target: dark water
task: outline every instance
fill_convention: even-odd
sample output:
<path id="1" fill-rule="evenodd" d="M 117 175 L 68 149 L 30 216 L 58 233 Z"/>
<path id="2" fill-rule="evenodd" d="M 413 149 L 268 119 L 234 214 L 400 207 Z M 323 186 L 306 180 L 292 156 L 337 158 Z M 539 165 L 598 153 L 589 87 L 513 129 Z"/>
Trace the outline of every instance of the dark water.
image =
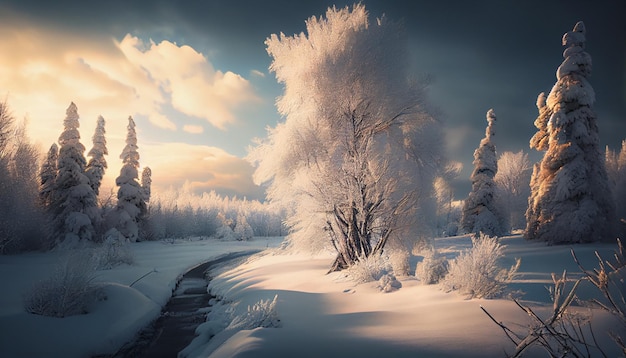
<path id="1" fill-rule="evenodd" d="M 206 321 L 206 309 L 209 305 L 209 300 L 213 297 L 206 291 L 210 280 L 207 275 L 208 271 L 218 266 L 243 260 L 258 251 L 241 252 L 231 253 L 208 262 L 199 265 L 186 272 L 178 283 L 173 295 L 164 308 L 159 318 L 150 325 L 142 330 L 134 341 L 127 344 L 115 354 L 109 357 L 115 358 L 128 357 L 173 358 L 194 339 L 197 326 Z"/>

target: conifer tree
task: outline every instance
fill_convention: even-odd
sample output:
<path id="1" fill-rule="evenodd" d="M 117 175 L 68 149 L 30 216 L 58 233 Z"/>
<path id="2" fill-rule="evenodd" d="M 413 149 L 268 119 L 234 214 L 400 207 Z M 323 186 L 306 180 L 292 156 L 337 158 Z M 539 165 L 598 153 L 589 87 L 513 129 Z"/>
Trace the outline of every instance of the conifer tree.
<path id="1" fill-rule="evenodd" d="M 55 244 L 65 243 L 71 245 L 84 240 L 95 240 L 95 225 L 99 220 L 100 213 L 97 207 L 97 201 L 95 193 L 89 184 L 89 180 L 85 174 L 86 160 L 84 156 L 85 148 L 80 141 L 79 126 L 79 117 L 76 105 L 72 102 L 66 111 L 66 117 L 64 121 L 64 130 L 59 138 L 58 173 L 55 182 L 52 198 L 53 230 L 52 234 Z"/>
<path id="2" fill-rule="evenodd" d="M 535 166 L 531 183 L 531 192 L 528 209 L 526 214 L 527 224 L 525 232 L 525 239 L 545 241 L 551 244 L 577 243 L 597 241 L 603 239 L 612 239 L 615 222 L 615 206 L 612 200 L 605 164 L 599 145 L 598 129 L 593 108 L 595 94 L 587 79 L 591 72 L 591 57 L 585 50 L 585 27 L 583 22 L 578 22 L 573 29 L 563 36 L 562 43 L 566 48 L 563 54 L 564 60 L 557 72 L 557 81 L 545 102 L 538 100 L 539 116 L 536 122 L 546 122 L 545 129 L 543 125 L 537 126 L 539 131 L 531 141 L 531 147 L 540 150 L 546 150 L 542 161 Z"/>
<path id="3" fill-rule="evenodd" d="M 467 232 L 477 233 L 481 232 L 489 236 L 498 236 L 503 234 L 501 215 L 498 212 L 495 199 L 496 189 L 494 178 L 497 172 L 497 162 L 495 145 L 492 140 L 495 134 L 495 130 L 496 116 L 492 108 L 486 114 L 488 125 L 486 129 L 485 136 L 481 141 L 479 147 L 475 150 L 473 163 L 475 167 L 470 178 L 472 182 L 472 189 L 463 205 L 461 225 Z"/>
<path id="4" fill-rule="evenodd" d="M 99 116 L 97 121 L 97 125 L 93 137 L 92 136 L 93 146 L 87 155 L 91 158 L 87 165 L 86 174 L 90 181 L 90 185 L 97 196 L 107 167 L 107 163 L 104 156 L 109 154 L 106 146 L 105 129 L 105 121 L 103 117 Z"/>
<path id="5" fill-rule="evenodd" d="M 137 142 L 137 138 L 135 128 L 135 123 L 132 117 L 128 117 L 126 144 L 120 156 L 123 162 L 120 174 L 116 179 L 116 184 L 118 188 L 117 196 L 118 200 L 116 210 L 114 211 L 115 221 L 114 225 L 119 232 L 127 239 L 134 242 L 139 238 L 139 223 L 142 217 L 146 212 L 145 194 L 138 180 L 139 157 Z"/>
<path id="6" fill-rule="evenodd" d="M 49 150 L 46 158 L 41 167 L 40 174 L 40 203 L 44 208 L 48 208 L 52 200 L 54 185 L 57 176 L 58 146 L 53 142 Z"/>

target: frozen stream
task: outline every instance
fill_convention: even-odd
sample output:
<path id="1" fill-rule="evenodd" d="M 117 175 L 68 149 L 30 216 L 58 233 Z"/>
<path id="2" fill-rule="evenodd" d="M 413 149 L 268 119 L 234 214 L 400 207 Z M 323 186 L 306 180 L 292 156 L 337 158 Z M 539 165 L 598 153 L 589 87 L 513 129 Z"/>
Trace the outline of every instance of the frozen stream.
<path id="1" fill-rule="evenodd" d="M 195 330 L 201 323 L 205 322 L 207 309 L 209 305 L 209 300 L 213 297 L 206 291 L 210 280 L 207 276 L 208 271 L 220 265 L 230 263 L 234 260 L 241 260 L 259 251 L 249 251 L 232 253 L 199 265 L 186 272 L 178 283 L 176 289 L 157 320 L 142 330 L 134 341 L 126 345 L 112 357 L 132 357 L 169 358 L 174 357 L 192 341 L 195 336 Z"/>

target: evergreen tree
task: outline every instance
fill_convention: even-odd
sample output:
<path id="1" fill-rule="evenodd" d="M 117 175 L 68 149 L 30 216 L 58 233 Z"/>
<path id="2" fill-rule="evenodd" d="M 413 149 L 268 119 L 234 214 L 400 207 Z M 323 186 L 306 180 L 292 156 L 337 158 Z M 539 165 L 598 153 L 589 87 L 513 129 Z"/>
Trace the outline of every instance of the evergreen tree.
<path id="1" fill-rule="evenodd" d="M 615 220 L 615 206 L 612 200 L 605 164 L 599 145 L 598 129 L 595 114 L 592 107 L 595 100 L 595 94 L 587 79 L 591 72 L 591 56 L 584 51 L 585 41 L 585 25 L 579 21 L 572 30 L 563 36 L 562 43 L 566 48 L 563 54 L 564 60 L 557 72 L 557 81 L 545 102 L 538 101 L 539 117 L 536 123 L 547 120 L 545 126 L 538 126 L 539 131 L 530 143 L 532 148 L 546 151 L 542 161 L 535 166 L 531 183 L 531 192 L 528 209 L 526 214 L 527 222 L 525 233 L 525 239 L 545 241 L 551 244 L 590 242 L 605 239 L 612 239 Z M 535 140 L 538 136 L 544 140 Z"/>
<path id="2" fill-rule="evenodd" d="M 464 203 L 462 213 L 461 226 L 468 232 L 477 233 L 481 232 L 489 236 L 498 236 L 503 234 L 502 223 L 502 218 L 498 211 L 495 198 L 496 192 L 496 186 L 494 181 L 494 177 L 497 172 L 497 162 L 495 145 L 492 140 L 495 134 L 495 128 L 496 116 L 492 108 L 486 114 L 488 125 L 486 129 L 485 136 L 481 141 L 479 147 L 475 150 L 473 163 L 475 167 L 470 178 L 472 182 L 472 189 Z"/>
<path id="3" fill-rule="evenodd" d="M 116 179 L 116 184 L 118 187 L 117 199 L 118 198 L 117 206 L 113 213 L 114 217 L 114 227 L 127 239 L 134 242 L 139 238 L 139 223 L 141 219 L 147 211 L 144 192 L 138 180 L 139 157 L 135 127 L 135 123 L 132 117 L 128 117 L 126 144 L 120 157 L 123 163 L 120 174 Z"/>
<path id="4" fill-rule="evenodd" d="M 80 143 L 79 124 L 79 117 L 76 105 L 72 102 L 67 109 L 64 124 L 64 130 L 59 138 L 58 173 L 54 186 L 51 204 L 53 219 L 52 236 L 56 244 L 64 243 L 68 246 L 83 240 L 96 240 L 94 225 L 100 221 L 96 195 L 89 184 L 89 180 L 85 174 L 86 160 L 84 156 L 85 147 Z"/>
<path id="5" fill-rule="evenodd" d="M 46 158 L 41 167 L 40 174 L 40 190 L 39 194 L 41 207 L 48 209 L 52 201 L 53 191 L 57 175 L 58 147 L 54 142 L 49 150 Z"/>
<path id="6" fill-rule="evenodd" d="M 105 129 L 105 121 L 103 117 L 99 115 L 95 132 L 92 138 L 93 146 L 87 155 L 91 158 L 88 163 L 86 169 L 86 174 L 90 181 L 90 185 L 97 196 L 107 167 L 107 163 L 104 156 L 109 154 L 106 146 Z"/>

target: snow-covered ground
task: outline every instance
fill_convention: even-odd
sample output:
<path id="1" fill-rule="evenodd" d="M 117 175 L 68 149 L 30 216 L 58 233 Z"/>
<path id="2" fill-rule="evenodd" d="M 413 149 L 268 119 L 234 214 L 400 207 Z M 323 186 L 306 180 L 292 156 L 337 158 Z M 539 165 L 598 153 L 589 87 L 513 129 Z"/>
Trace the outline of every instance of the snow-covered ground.
<path id="1" fill-rule="evenodd" d="M 0 298 L 0 357 L 87 357 L 98 354 L 111 354 L 134 337 L 137 332 L 156 318 L 170 297 L 180 275 L 192 267 L 231 252 L 260 250 L 280 244 L 281 238 L 259 238 L 247 242 L 206 240 L 184 240 L 132 243 L 130 249 L 135 261 L 133 265 L 122 265 L 109 270 L 96 271 L 94 282 L 103 283 L 106 300 L 98 301 L 88 314 L 61 318 L 45 317 L 27 313 L 22 306 L 23 295 L 37 282 L 47 278 L 64 256 L 64 252 L 34 253 L 10 256 L 0 256 L 0 280 L 2 287 Z M 149 274 L 130 287 L 133 282 L 151 271 L 156 271 Z"/>
<path id="2" fill-rule="evenodd" d="M 525 329 L 514 325 L 527 323 L 527 315 L 508 299 L 468 300 L 454 292 L 446 293 L 438 285 L 423 285 L 413 276 L 398 277 L 403 287 L 391 293 L 382 293 L 375 282 L 356 284 L 342 273 L 325 274 L 334 258 L 330 255 L 308 256 L 287 254 L 278 248 L 255 255 L 239 266 L 224 270 L 212 279 L 209 289 L 224 300 L 214 303 L 207 322 L 198 327 L 196 338 L 181 356 L 198 357 L 273 357 L 281 356 L 320 357 L 356 356 L 363 357 L 393 356 L 464 357 L 504 356 L 504 350 L 513 351 L 502 331 L 480 310 L 482 305 L 495 317 L 513 328 Z M 21 297 L 35 282 L 48 276 L 52 267 L 63 257 L 60 253 L 30 254 L 0 257 L 0 277 L 4 291 L 0 297 L 0 352 L 3 357 L 83 357 L 114 352 L 157 316 L 170 296 L 178 277 L 193 266 L 229 252 L 244 251 L 279 246 L 281 239 L 256 239 L 250 242 L 223 242 L 215 240 L 135 243 L 130 246 L 136 263 L 98 272 L 96 280 L 105 284 L 106 300 L 98 302 L 89 314 L 64 318 L 48 318 L 25 313 Z M 523 301 L 543 313 L 550 311 L 549 296 L 545 287 L 552 285 L 551 273 L 578 272 L 567 247 L 527 242 L 517 235 L 501 239 L 507 247 L 503 266 L 510 266 L 516 257 L 522 258 L 520 274 L 508 288 L 524 291 Z M 245 329 L 245 313 L 262 299 L 266 308 L 276 295 L 275 313 L 281 327 Z M 574 246 L 583 264 L 590 268 L 596 266 L 595 249 L 608 259 L 616 247 L 615 243 Z M 610 317 L 601 312 L 593 311 L 594 328 L 612 357 L 619 355 L 604 332 L 608 328 L 618 328 Z M 437 239 L 435 243 L 440 252 L 450 258 L 472 245 L 468 236 Z M 134 280 L 155 269 L 157 270 L 129 287 Z M 411 266 L 412 270 L 420 256 L 413 256 Z M 235 317 L 239 318 L 238 325 L 230 322 Z M 579 292 L 584 296 L 588 287 Z"/>
<path id="3" fill-rule="evenodd" d="M 214 278 L 209 287 L 215 293 L 224 297 L 228 303 L 226 309 L 215 306 L 209 317 L 217 321 L 224 315 L 231 317 L 245 315 L 246 310 L 260 300 L 270 300 L 278 294 L 275 310 L 282 327 L 241 330 L 228 328 L 207 342 L 207 337 L 215 333 L 218 323 L 210 322 L 198 328 L 200 335 L 184 352 L 190 357 L 349 357 L 380 357 L 384 356 L 403 357 L 480 357 L 503 356 L 506 348 L 511 353 L 513 348 L 501 330 L 480 309 L 481 305 L 497 318 L 515 328 L 525 329 L 514 324 L 528 322 L 527 316 L 509 299 L 469 300 L 453 292 L 448 294 L 435 285 L 422 285 L 415 277 L 401 277 L 402 288 L 390 293 L 383 293 L 377 287 L 378 283 L 355 284 L 342 273 L 325 274 L 332 262 L 333 256 L 310 257 L 275 253 L 258 255 L 248 262 Z M 538 312 L 548 313 L 551 304 L 546 286 L 552 285 L 551 273 L 578 272 L 568 247 L 526 242 L 519 235 L 501 240 L 507 247 L 503 265 L 512 266 L 515 257 L 521 257 L 520 275 L 510 286 L 511 290 L 524 290 L 523 301 L 537 307 Z M 590 268 L 595 267 L 594 249 L 609 258 L 617 245 L 598 244 L 574 247 L 581 261 Z M 469 236 L 436 239 L 436 247 L 450 258 L 472 245 Z M 603 332 L 608 328 L 617 328 L 612 318 L 602 312 L 593 312 L 594 325 L 608 351 L 617 356 L 614 344 Z"/>

